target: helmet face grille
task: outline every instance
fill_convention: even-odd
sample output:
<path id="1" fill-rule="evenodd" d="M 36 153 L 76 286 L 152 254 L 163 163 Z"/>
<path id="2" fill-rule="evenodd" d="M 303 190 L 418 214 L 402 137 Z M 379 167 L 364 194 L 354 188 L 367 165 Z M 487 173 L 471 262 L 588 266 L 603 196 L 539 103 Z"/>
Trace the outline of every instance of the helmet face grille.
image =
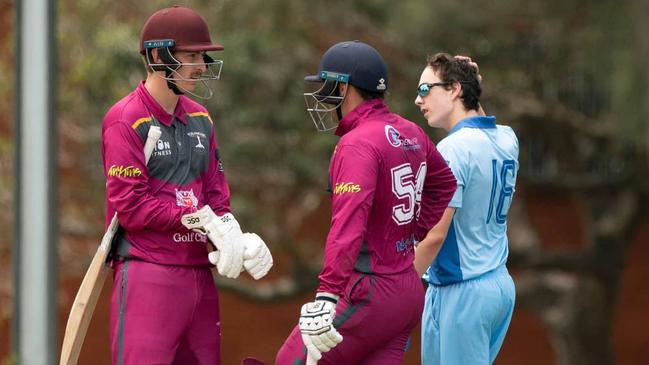
<path id="1" fill-rule="evenodd" d="M 148 66 L 154 71 L 164 71 L 164 76 L 158 73 L 156 75 L 166 80 L 169 86 L 175 93 L 188 94 L 201 99 L 209 99 L 213 96 L 213 92 L 208 82 L 212 80 L 219 80 L 223 62 L 222 60 L 215 60 L 206 54 L 203 55 L 203 63 L 183 63 L 173 56 L 169 48 L 157 48 L 160 56 L 161 63 L 155 63 L 151 54 L 152 49 L 147 48 L 146 53 L 146 58 Z M 205 66 L 205 71 L 198 78 L 187 78 L 178 72 L 183 66 Z M 185 81 L 198 83 L 204 91 L 202 92 L 195 92 L 182 87 L 177 81 Z"/>
<path id="2" fill-rule="evenodd" d="M 346 82 L 335 80 L 325 80 L 317 91 L 309 93 L 303 93 L 307 107 L 307 110 L 317 130 L 321 132 L 328 131 L 336 128 L 338 123 L 334 115 L 341 106 L 345 98 L 345 94 L 341 95 L 338 94 L 338 85 Z"/>

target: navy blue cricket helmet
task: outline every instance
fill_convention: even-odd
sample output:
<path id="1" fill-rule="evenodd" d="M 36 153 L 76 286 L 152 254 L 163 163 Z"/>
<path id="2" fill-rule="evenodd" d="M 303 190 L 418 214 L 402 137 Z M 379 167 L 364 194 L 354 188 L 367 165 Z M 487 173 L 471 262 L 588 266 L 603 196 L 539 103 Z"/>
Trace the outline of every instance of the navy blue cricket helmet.
<path id="1" fill-rule="evenodd" d="M 318 74 L 304 77 L 306 81 L 323 82 L 331 79 L 332 74 L 338 74 L 347 75 L 349 84 L 361 89 L 372 92 L 385 92 L 388 87 L 388 73 L 387 66 L 382 57 L 376 49 L 369 45 L 360 41 L 359 40 L 341 42 L 334 45 L 325 52 L 321 59 Z"/>
<path id="2" fill-rule="evenodd" d="M 378 51 L 365 43 L 356 40 L 337 43 L 328 49 L 321 58 L 318 74 L 305 77 L 305 81 L 322 83 L 317 91 L 304 93 L 307 109 L 318 131 L 326 131 L 337 127 L 337 123 L 331 114 L 336 114 L 339 121 L 342 117 L 340 107 L 344 101 L 346 94 L 341 95 L 338 91 L 338 84 L 348 84 L 365 91 L 382 94 L 388 89 L 388 83 L 387 66 Z"/>

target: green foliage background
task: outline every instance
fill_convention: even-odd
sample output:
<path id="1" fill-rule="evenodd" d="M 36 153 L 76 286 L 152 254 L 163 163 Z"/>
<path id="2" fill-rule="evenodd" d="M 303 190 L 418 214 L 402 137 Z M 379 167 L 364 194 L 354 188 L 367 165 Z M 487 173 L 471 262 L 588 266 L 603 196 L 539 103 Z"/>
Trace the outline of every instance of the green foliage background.
<path id="1" fill-rule="evenodd" d="M 299 250 L 303 258 L 318 255 L 318 245 L 303 245 L 296 228 L 326 194 L 328 158 L 337 140 L 335 136 L 316 132 L 305 110 L 303 77 L 316 71 L 321 54 L 331 45 L 342 40 L 358 39 L 376 46 L 389 64 L 390 88 L 387 100 L 392 110 L 424 126 L 435 142 L 444 134 L 428 128 L 413 102 L 419 77 L 427 56 L 439 52 L 469 55 L 479 63 L 483 81 L 483 105 L 488 114 L 497 114 L 500 123 L 513 125 L 521 141 L 521 185 L 540 181 L 549 186 L 571 177 L 578 182 L 610 179 L 647 190 L 649 132 L 646 121 L 649 114 L 647 57 L 649 53 L 649 7 L 644 0 L 557 0 L 535 1 L 501 0 L 401 0 L 311 0 L 217 0 L 211 1 L 57 0 L 57 98 L 60 246 L 61 278 L 82 273 L 103 227 L 104 185 L 100 153 L 101 119 L 111 105 L 133 89 L 146 75 L 138 52 L 140 28 L 151 13 L 174 3 L 194 8 L 208 21 L 213 40 L 226 46 L 216 56 L 225 62 L 220 80 L 212 84 L 216 96 L 205 103 L 216 123 L 221 152 L 232 191 L 232 207 L 247 230 L 261 233 L 275 252 Z M 13 206 L 15 57 L 14 1 L 0 0 L 0 202 L 4 208 Z M 0 234 L 0 278 L 10 278 L 12 229 L 1 229 Z M 11 281 L 0 280 L 0 320 L 10 315 Z M 13 227 L 12 209 L 0 209 L 0 227 Z"/>
<path id="2" fill-rule="evenodd" d="M 522 179 L 542 173 L 553 180 L 566 172 L 582 171 L 606 174 L 617 161 L 646 158 L 648 110 L 647 104 L 646 36 L 641 27 L 648 19 L 640 0 L 626 1 L 551 0 L 540 2 L 501 0 L 478 1 L 372 0 L 359 1 L 242 0 L 194 1 L 175 2 L 196 9 L 208 21 L 213 39 L 226 47 L 215 55 L 225 61 L 220 80 L 212 83 L 216 95 L 206 104 L 216 122 L 219 142 L 233 194 L 232 206 L 250 231 L 259 231 L 271 241 L 291 246 L 295 234 L 286 228 L 301 218 L 303 206 L 326 189 L 328 160 L 337 137 L 316 132 L 306 112 L 302 94 L 307 87 L 301 78 L 316 71 L 321 54 L 331 45 L 342 40 L 359 39 L 376 46 L 389 64 L 390 88 L 387 100 L 393 111 L 426 126 L 413 102 L 414 90 L 427 56 L 439 52 L 470 55 L 479 63 L 484 77 L 483 105 L 488 113 L 496 114 L 501 123 L 512 124 L 520 134 Z M 100 153 L 101 120 L 108 107 L 132 90 L 145 75 L 138 49 L 140 28 L 150 14 L 172 3 L 168 1 L 61 0 L 57 2 L 57 120 L 59 131 L 59 194 L 62 241 L 60 256 L 76 254 L 65 245 L 75 238 L 98 235 L 103 217 L 103 178 Z M 4 2 L 3 61 L 0 65 L 0 107 L 7 118 L 0 120 L 0 200 L 8 205 L 12 203 L 13 118 L 13 49 L 11 3 Z M 8 254 L 11 231 L 3 229 L 1 250 Z M 9 209 L 0 215 L 1 223 L 10 226 L 12 218 Z M 634 165 L 618 163 L 616 173 L 636 174 L 623 170 Z M 584 141 L 585 136 L 594 133 L 605 142 Z M 444 134 L 426 127 L 435 142 Z M 578 123 L 581 130 L 561 127 Z M 601 162 L 601 155 L 612 156 L 609 161 Z"/>
<path id="3" fill-rule="evenodd" d="M 269 207 L 290 208 L 292 202 L 307 192 L 326 188 L 326 162 L 336 140 L 333 136 L 315 132 L 305 111 L 301 93 L 306 89 L 301 77 L 316 70 L 320 55 L 333 43 L 349 39 L 359 39 L 375 45 L 384 55 L 390 67 L 391 88 L 388 100 L 393 110 L 421 123 L 422 119 L 413 103 L 415 87 L 426 56 L 440 51 L 470 55 L 480 63 L 485 82 L 485 108 L 505 122 L 532 101 L 544 108 L 566 107 L 597 124 L 615 125 L 616 135 L 625 143 L 642 144 L 646 143 L 645 110 L 636 107 L 644 101 L 645 85 L 635 77 L 637 66 L 631 61 L 637 56 L 633 41 L 636 34 L 630 4 L 616 1 L 587 2 L 574 0 L 563 1 L 523 2 L 499 0 L 458 2 L 449 0 L 427 1 L 303 1 L 293 0 L 243 1 L 188 1 L 179 3 L 195 8 L 208 20 L 214 41 L 225 44 L 225 51 L 216 55 L 224 61 L 222 79 L 214 84 L 216 95 L 207 105 L 217 123 L 222 153 L 233 190 L 233 203 L 236 210 L 250 219 L 267 218 L 266 224 L 282 222 Z M 66 185 L 62 187 L 65 198 L 89 200 L 93 210 L 102 205 L 101 188 L 102 179 L 99 156 L 100 120 L 109 106 L 137 85 L 144 73 L 137 51 L 140 27 L 151 12 L 170 4 L 166 1 L 59 1 L 58 29 L 60 62 L 59 117 L 62 139 L 83 151 L 61 161 L 91 179 L 65 193 Z M 440 136 L 430 131 L 435 140 Z"/>

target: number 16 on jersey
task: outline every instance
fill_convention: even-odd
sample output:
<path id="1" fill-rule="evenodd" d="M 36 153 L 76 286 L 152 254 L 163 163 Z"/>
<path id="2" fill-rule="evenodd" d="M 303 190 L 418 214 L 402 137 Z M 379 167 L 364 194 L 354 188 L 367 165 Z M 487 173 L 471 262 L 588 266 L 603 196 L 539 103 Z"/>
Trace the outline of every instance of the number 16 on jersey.
<path id="1" fill-rule="evenodd" d="M 496 224 L 506 224 L 507 214 L 514 191 L 514 184 L 516 176 L 516 164 L 515 160 L 503 160 L 499 169 L 498 166 L 498 161 L 494 159 L 492 162 L 492 186 L 488 211 L 487 214 L 486 223 L 489 224 L 493 215 Z"/>

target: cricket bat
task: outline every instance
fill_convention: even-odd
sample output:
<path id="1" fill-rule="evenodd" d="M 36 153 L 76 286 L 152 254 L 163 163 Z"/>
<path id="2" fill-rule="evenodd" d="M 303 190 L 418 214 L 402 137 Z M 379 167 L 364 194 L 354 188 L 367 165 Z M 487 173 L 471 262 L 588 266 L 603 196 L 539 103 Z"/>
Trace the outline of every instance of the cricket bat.
<path id="1" fill-rule="evenodd" d="M 111 248 L 111 242 L 119 227 L 118 219 L 115 213 L 107 229 L 83 279 L 72 306 L 67 323 L 61 352 L 60 365 L 76 365 L 95 308 L 109 270 L 106 261 Z M 144 148 L 145 163 L 147 165 L 162 131 L 159 126 L 151 126 L 148 133 Z"/>

